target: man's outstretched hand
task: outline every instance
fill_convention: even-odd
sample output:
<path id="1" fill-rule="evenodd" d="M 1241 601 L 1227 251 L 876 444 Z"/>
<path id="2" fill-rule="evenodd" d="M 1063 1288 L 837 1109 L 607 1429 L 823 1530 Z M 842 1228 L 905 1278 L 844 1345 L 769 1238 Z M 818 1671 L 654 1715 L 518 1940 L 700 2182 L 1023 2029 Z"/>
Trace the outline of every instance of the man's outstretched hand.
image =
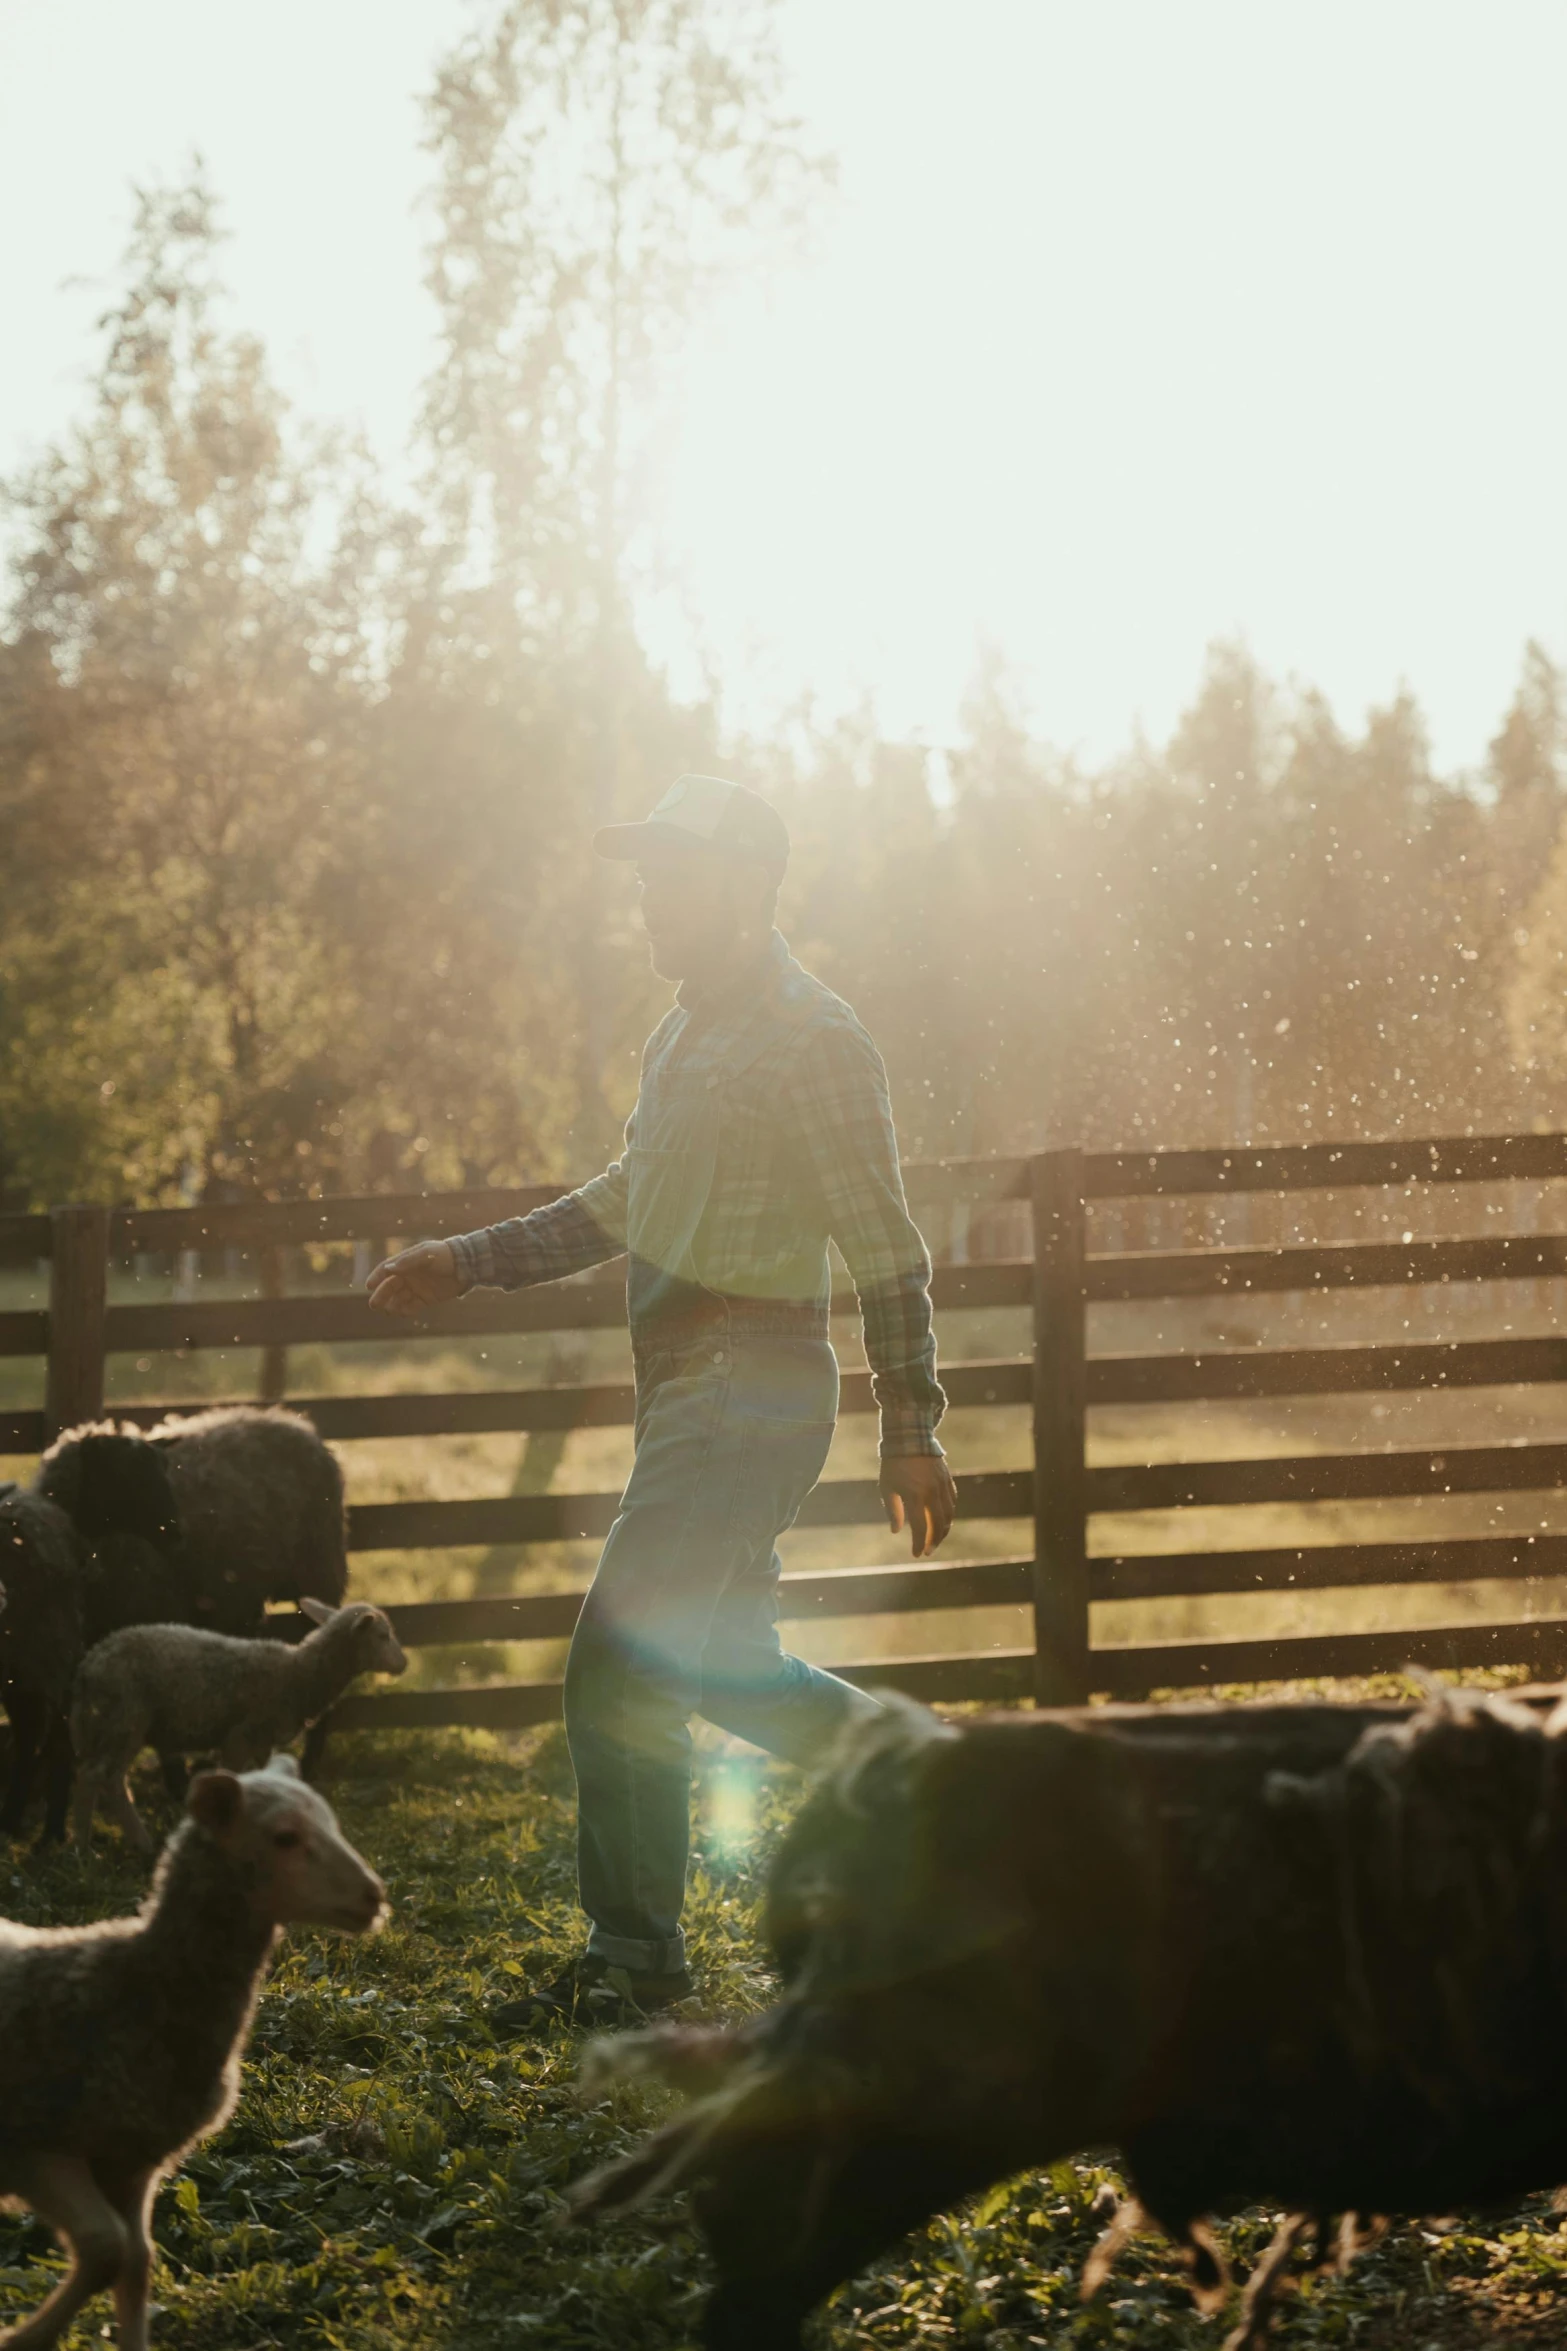
<path id="1" fill-rule="evenodd" d="M 413 1317 L 429 1307 L 453 1300 L 462 1292 L 452 1249 L 445 1241 L 427 1241 L 400 1252 L 373 1268 L 367 1282 L 369 1305 L 381 1312 Z"/>
<path id="2" fill-rule="evenodd" d="M 913 1557 L 919 1559 L 936 1550 L 950 1530 L 956 1511 L 956 1488 L 945 1457 L 921 1454 L 883 1458 L 880 1470 L 880 1490 L 890 1527 L 895 1534 L 907 1526 L 911 1532 Z"/>

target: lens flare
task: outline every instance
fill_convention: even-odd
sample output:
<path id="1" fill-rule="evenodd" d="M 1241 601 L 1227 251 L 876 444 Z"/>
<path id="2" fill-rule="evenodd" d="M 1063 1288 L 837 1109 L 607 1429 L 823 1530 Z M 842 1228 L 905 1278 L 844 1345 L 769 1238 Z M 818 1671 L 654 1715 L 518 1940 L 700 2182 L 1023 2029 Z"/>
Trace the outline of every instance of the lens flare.
<path id="1" fill-rule="evenodd" d="M 758 1824 L 758 1794 L 755 1766 L 748 1761 L 726 1761 L 713 1772 L 708 1784 L 707 1807 L 710 1852 L 715 1860 L 725 1864 L 736 1864 L 745 1858 L 755 1841 Z"/>

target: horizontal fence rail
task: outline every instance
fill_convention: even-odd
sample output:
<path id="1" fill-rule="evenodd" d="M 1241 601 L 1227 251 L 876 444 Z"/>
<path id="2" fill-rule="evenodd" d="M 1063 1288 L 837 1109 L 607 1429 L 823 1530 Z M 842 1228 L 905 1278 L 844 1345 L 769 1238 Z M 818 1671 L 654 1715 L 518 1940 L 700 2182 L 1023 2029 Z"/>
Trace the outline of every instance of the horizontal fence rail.
<path id="1" fill-rule="evenodd" d="M 1274 1351 L 1235 1348 L 1203 1354 L 1097 1357 L 1088 1363 L 1088 1399 L 1091 1404 L 1141 1404 L 1197 1400 L 1229 1400 L 1426 1389 L 1488 1387 L 1560 1381 L 1567 1373 L 1567 1339 L 1539 1338 L 1384 1346 L 1314 1347 Z"/>
<path id="2" fill-rule="evenodd" d="M 1444 1541 L 1330 1544 L 1305 1547 L 1097 1557 L 1090 1561 L 1090 1592 L 1096 1600 L 1141 1600 L 1179 1596 L 1416 1583 L 1452 1584 L 1499 1578 L 1518 1580 L 1567 1574 L 1567 1536 L 1503 1535 Z"/>
<path id="3" fill-rule="evenodd" d="M 1567 1135 L 1549 1134 L 1242 1148 L 1084 1154 L 1084 1197 L 1096 1199 L 1378 1187 L 1527 1180 L 1540 1181 L 1567 1178 Z"/>
<path id="4" fill-rule="evenodd" d="M 356 1505 L 349 1514 L 350 1547 L 356 1550 L 423 1548 L 450 1545 L 486 1545 L 595 1538 L 608 1534 L 620 1502 L 617 1493 L 566 1493 L 439 1502 L 408 1501 Z M 795 1524 L 802 1526 L 872 1525 L 883 1522 L 884 1513 L 875 1481 L 831 1480 L 819 1485 L 804 1503 Z M 959 1508 L 967 1517 L 990 1518 L 1028 1515 L 1033 1505 L 1033 1479 L 1029 1472 L 972 1473 L 958 1478 Z"/>
<path id="5" fill-rule="evenodd" d="M 1102 1513 L 1237 1505 L 1551 1490 L 1567 1482 L 1567 1444 L 1522 1442 L 1503 1446 L 1461 1446 L 1426 1450 L 1105 1466 L 1088 1470 L 1090 1509 Z"/>
<path id="6" fill-rule="evenodd" d="M 1567 1137 L 1559 1133 L 1267 1147 L 1122 1151 L 1081 1154 L 1084 1197 L 1097 1200 L 1463 1183 L 1567 1179 Z M 118 1209 L 110 1212 L 110 1243 L 116 1252 L 323 1243 L 377 1238 L 440 1237 L 519 1215 L 562 1196 L 563 1186 L 548 1184 L 434 1193 L 382 1193 L 284 1201 L 248 1201 L 162 1209 Z M 982 1208 L 1030 1198 L 1030 1158 L 999 1156 L 908 1164 L 904 1170 L 908 1197 L 917 1214 L 948 1205 Z M 8 1262 L 43 1261 L 53 1252 L 53 1224 L 49 1214 L 0 1214 L 0 1251 Z"/>
<path id="7" fill-rule="evenodd" d="M 1409 1243 L 1354 1243 L 1330 1247 L 1218 1248 L 1087 1257 L 1085 1293 L 1094 1302 L 1313 1291 L 1349 1287 L 1381 1287 L 1556 1278 L 1567 1275 L 1567 1236 L 1512 1236 Z"/>
<path id="8" fill-rule="evenodd" d="M 1552 1439 L 1179 1460 L 1091 1460 L 1089 1416 L 1104 1409 L 1542 1387 L 1567 1379 L 1567 1337 L 1437 1335 L 1340 1345 L 1245 1342 L 1226 1325 L 1219 1343 L 1091 1350 L 1089 1309 L 1316 1298 L 1332 1291 L 1421 1291 L 1431 1307 L 1492 1285 L 1567 1281 L 1567 1231 L 1262 1243 L 1248 1236 L 1191 1247 L 1192 1203 L 1238 1201 L 1305 1193 L 1407 1202 L 1418 1187 L 1567 1183 L 1567 1135 L 1534 1135 L 1214 1150 L 1046 1154 L 910 1165 L 910 1203 L 923 1219 L 988 1218 L 1013 1251 L 937 1263 L 932 1292 L 938 1315 L 1016 1311 L 1017 1353 L 948 1362 L 941 1375 L 954 1409 L 1026 1408 L 1032 1421 L 1032 1468 L 966 1471 L 957 1478 L 961 1519 L 1019 1524 L 1017 1556 L 786 1574 L 779 1610 L 793 1624 L 979 1610 L 1011 1612 L 1013 1645 L 836 1666 L 852 1680 L 893 1682 L 921 1698 L 1058 1701 L 1427 1665 L 1464 1670 L 1503 1662 L 1551 1675 L 1567 1668 L 1567 1615 L 1258 1638 L 1108 1641 L 1092 1612 L 1101 1605 L 1293 1593 L 1515 1584 L 1567 1577 L 1567 1534 L 1501 1532 L 1420 1542 L 1335 1539 L 1286 1545 L 1112 1549 L 1107 1519 L 1201 1509 L 1553 1492 L 1567 1477 L 1567 1442 Z M 138 1302 L 110 1296 L 109 1265 L 191 1252 L 390 1246 L 513 1217 L 561 1196 L 549 1186 L 0 1217 L 0 1267 L 48 1266 L 48 1304 L 0 1308 L 0 1357 L 44 1359 L 45 1402 L 0 1412 L 0 1451 L 25 1457 L 63 1428 L 100 1413 L 110 1358 L 611 1331 L 625 1326 L 624 1279 L 609 1267 L 544 1289 L 475 1295 L 396 1328 L 371 1317 L 359 1292 Z M 289 1398 L 332 1443 L 628 1427 L 636 1413 L 633 1383 L 626 1377 L 508 1389 Z M 359 1503 L 349 1513 L 355 1554 L 598 1541 L 615 1519 L 617 1492 L 551 1492 Z M 392 1611 L 407 1646 L 448 1651 L 568 1640 L 582 1603 L 575 1590 L 411 1602 Z M 561 1701 L 554 1678 L 356 1694 L 333 1717 L 344 1726 L 464 1723 L 510 1727 L 552 1719 Z M 876 1526 L 883 1516 L 875 1481 L 845 1477 L 818 1486 L 798 1522 L 816 1528 Z M 1185 1228 L 1180 1246 L 1104 1246 L 1154 1213 Z M 849 1369 L 841 1382 L 845 1414 L 874 1411 L 869 1372 Z M 204 1404 L 117 1407 L 118 1418 L 145 1429 Z"/>

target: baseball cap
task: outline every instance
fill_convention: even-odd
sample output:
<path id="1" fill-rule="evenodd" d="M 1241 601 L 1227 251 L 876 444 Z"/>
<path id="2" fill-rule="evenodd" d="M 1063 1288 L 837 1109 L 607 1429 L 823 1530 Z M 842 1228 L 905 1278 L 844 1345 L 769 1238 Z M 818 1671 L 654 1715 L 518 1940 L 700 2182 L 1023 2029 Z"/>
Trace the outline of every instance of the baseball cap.
<path id="1" fill-rule="evenodd" d="M 778 881 L 788 865 L 790 842 L 783 820 L 769 802 L 748 787 L 711 776 L 690 774 L 679 777 L 645 821 L 607 827 L 594 834 L 593 848 L 598 855 L 612 859 L 638 859 L 661 846 L 699 844 L 760 863 Z"/>

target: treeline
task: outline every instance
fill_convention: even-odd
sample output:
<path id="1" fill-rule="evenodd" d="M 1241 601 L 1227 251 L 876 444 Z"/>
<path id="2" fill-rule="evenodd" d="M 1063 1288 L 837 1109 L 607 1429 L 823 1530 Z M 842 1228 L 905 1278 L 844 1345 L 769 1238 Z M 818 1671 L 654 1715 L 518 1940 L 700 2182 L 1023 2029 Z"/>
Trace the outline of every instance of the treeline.
<path id="1" fill-rule="evenodd" d="M 1083 774 L 1028 737 L 995 677 L 973 695 L 942 797 L 918 758 L 878 744 L 778 784 L 811 844 L 816 874 L 802 881 L 797 929 L 891 1045 L 909 1137 L 919 1149 L 989 1151 L 1050 1142 L 1192 1144 L 1551 1126 L 1566 1118 L 1567 868 L 1556 853 L 1567 781 L 1562 678 L 1538 645 L 1527 648 L 1519 690 L 1478 777 L 1435 776 L 1417 707 L 1404 695 L 1348 735 L 1318 694 L 1276 690 L 1239 646 L 1219 644 L 1168 745 L 1139 747 L 1102 771 Z"/>
<path id="2" fill-rule="evenodd" d="M 727 736 L 718 702 L 681 703 L 641 651 L 634 616 L 648 549 L 650 440 L 684 329 L 713 285 L 793 231 L 826 169 L 784 106 L 765 14 L 719 0 L 509 0 L 444 63 L 430 101 L 441 349 L 420 417 L 413 493 L 392 497 L 362 448 L 298 426 L 270 383 L 263 351 L 225 321 L 213 200 L 201 184 L 144 197 L 88 415 L 15 491 L 0 689 L 0 1183 L 13 1200 L 128 1200 L 505 1181 L 591 1168 L 613 1144 L 660 991 L 647 972 L 623 877 L 595 867 L 586 838 L 612 812 L 640 813 L 683 766 L 743 774 L 780 800 L 799 845 L 782 918 L 799 953 L 857 1003 L 887 1051 L 906 1148 L 917 1153 L 987 1151 L 1052 1141 L 1175 1143 L 1554 1124 L 1567 1118 L 1567 864 L 1556 853 L 1567 771 L 1562 677 L 1534 645 L 1480 775 L 1439 778 L 1407 697 L 1347 734 L 1318 695 L 1274 687 L 1236 645 L 1216 646 L 1172 739 L 1088 773 L 1032 738 L 998 669 L 978 678 L 957 740 L 939 760 L 854 722 L 762 743 Z"/>

